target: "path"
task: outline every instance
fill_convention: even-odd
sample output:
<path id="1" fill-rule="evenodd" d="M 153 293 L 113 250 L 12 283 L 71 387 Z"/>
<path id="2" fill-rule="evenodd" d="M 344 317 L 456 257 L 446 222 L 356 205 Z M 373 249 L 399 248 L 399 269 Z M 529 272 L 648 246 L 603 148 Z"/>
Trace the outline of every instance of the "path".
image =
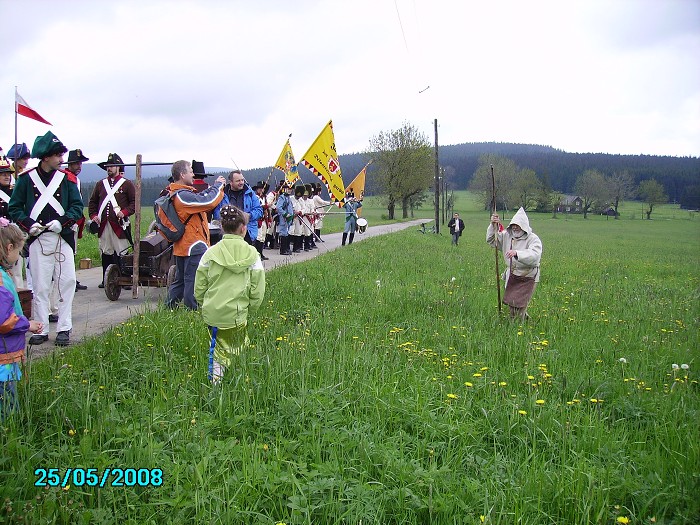
<path id="1" fill-rule="evenodd" d="M 71 333 L 71 343 L 76 344 L 87 338 L 98 335 L 119 324 L 139 313 L 156 306 L 158 302 L 165 299 L 167 293 L 165 288 L 139 287 L 138 297 L 133 299 L 131 290 L 122 290 L 118 301 L 108 301 L 103 289 L 99 289 L 98 285 L 102 279 L 102 268 L 100 266 L 89 269 L 76 271 L 77 278 L 82 284 L 87 285 L 89 289 L 76 292 L 73 307 L 73 329 Z M 317 242 L 318 249 L 287 256 L 279 256 L 279 250 L 264 250 L 264 255 L 270 259 L 263 262 L 267 271 L 281 266 L 311 259 L 316 256 L 341 247 L 342 233 L 322 234 L 323 243 Z M 371 237 L 396 232 L 413 227 L 419 227 L 421 223 L 431 222 L 431 219 L 418 219 L 406 222 L 368 227 L 365 233 L 355 235 L 354 242 L 358 242 Z M 55 331 L 55 324 L 51 323 L 50 328 L 49 340 L 41 345 L 33 346 L 29 352 L 31 358 L 43 357 L 58 347 L 54 347 Z"/>

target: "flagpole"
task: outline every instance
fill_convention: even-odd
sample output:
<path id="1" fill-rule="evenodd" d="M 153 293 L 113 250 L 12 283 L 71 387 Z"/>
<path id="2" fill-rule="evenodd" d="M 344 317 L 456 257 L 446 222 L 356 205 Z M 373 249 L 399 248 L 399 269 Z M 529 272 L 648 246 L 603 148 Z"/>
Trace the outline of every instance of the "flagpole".
<path id="1" fill-rule="evenodd" d="M 18 130 L 17 107 L 17 86 L 15 86 L 15 90 L 14 113 L 14 135 L 15 155 L 15 159 L 14 163 L 16 164 L 17 150 L 18 134 Z"/>

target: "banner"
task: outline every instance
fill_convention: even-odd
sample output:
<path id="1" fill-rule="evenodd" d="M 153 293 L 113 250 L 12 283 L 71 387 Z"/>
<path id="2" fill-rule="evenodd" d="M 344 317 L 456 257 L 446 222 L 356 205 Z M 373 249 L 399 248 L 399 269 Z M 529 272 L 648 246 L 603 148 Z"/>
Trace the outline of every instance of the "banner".
<path id="1" fill-rule="evenodd" d="M 328 191 L 331 201 L 339 207 L 344 204 L 345 190 L 340 166 L 336 150 L 332 123 L 332 119 L 324 128 L 302 158 L 300 162 L 315 174 L 325 185 Z"/>
<path id="2" fill-rule="evenodd" d="M 363 168 L 360 172 L 355 178 L 346 188 L 345 192 L 346 196 L 350 194 L 354 195 L 357 200 L 362 200 L 364 197 L 365 186 L 366 172 L 368 165 L 373 161 L 369 161 Z M 358 208 L 356 212 L 360 217 L 362 208 Z"/>
<path id="3" fill-rule="evenodd" d="M 274 166 L 276 168 L 282 171 L 285 175 L 285 180 L 290 187 L 295 184 L 300 178 L 298 174 L 298 170 L 291 147 L 289 137 L 282 151 Z"/>
<path id="4" fill-rule="evenodd" d="M 16 90 L 16 113 L 34 120 L 44 123 L 48 125 L 53 125 L 46 120 L 37 112 L 31 108 L 25 100 L 21 97 Z"/>

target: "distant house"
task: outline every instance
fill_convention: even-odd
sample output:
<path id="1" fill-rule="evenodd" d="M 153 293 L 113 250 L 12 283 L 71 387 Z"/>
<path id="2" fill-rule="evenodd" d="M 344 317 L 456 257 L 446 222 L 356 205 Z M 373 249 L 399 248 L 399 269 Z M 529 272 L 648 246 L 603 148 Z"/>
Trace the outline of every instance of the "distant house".
<path id="1" fill-rule="evenodd" d="M 568 195 L 564 195 L 557 207 L 557 212 L 564 213 L 583 213 L 583 200 L 578 196 Z"/>

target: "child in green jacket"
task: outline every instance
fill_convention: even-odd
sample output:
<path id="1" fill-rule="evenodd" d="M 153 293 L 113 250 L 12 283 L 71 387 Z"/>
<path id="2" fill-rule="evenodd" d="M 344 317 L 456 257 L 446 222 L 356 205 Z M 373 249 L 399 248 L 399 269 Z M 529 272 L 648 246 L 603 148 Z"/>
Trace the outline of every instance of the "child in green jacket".
<path id="1" fill-rule="evenodd" d="M 256 311 L 261 305 L 265 290 L 265 273 L 258 251 L 244 240 L 247 229 L 248 216 L 243 211 L 231 205 L 221 207 L 221 222 L 224 235 L 222 240 L 207 250 L 202 257 L 196 272 L 194 293 L 203 317 L 209 328 L 212 344 L 210 351 L 209 378 L 215 384 L 219 383 L 226 369 L 231 366 L 233 356 L 240 354 L 248 345 L 247 324 L 249 313 Z"/>

